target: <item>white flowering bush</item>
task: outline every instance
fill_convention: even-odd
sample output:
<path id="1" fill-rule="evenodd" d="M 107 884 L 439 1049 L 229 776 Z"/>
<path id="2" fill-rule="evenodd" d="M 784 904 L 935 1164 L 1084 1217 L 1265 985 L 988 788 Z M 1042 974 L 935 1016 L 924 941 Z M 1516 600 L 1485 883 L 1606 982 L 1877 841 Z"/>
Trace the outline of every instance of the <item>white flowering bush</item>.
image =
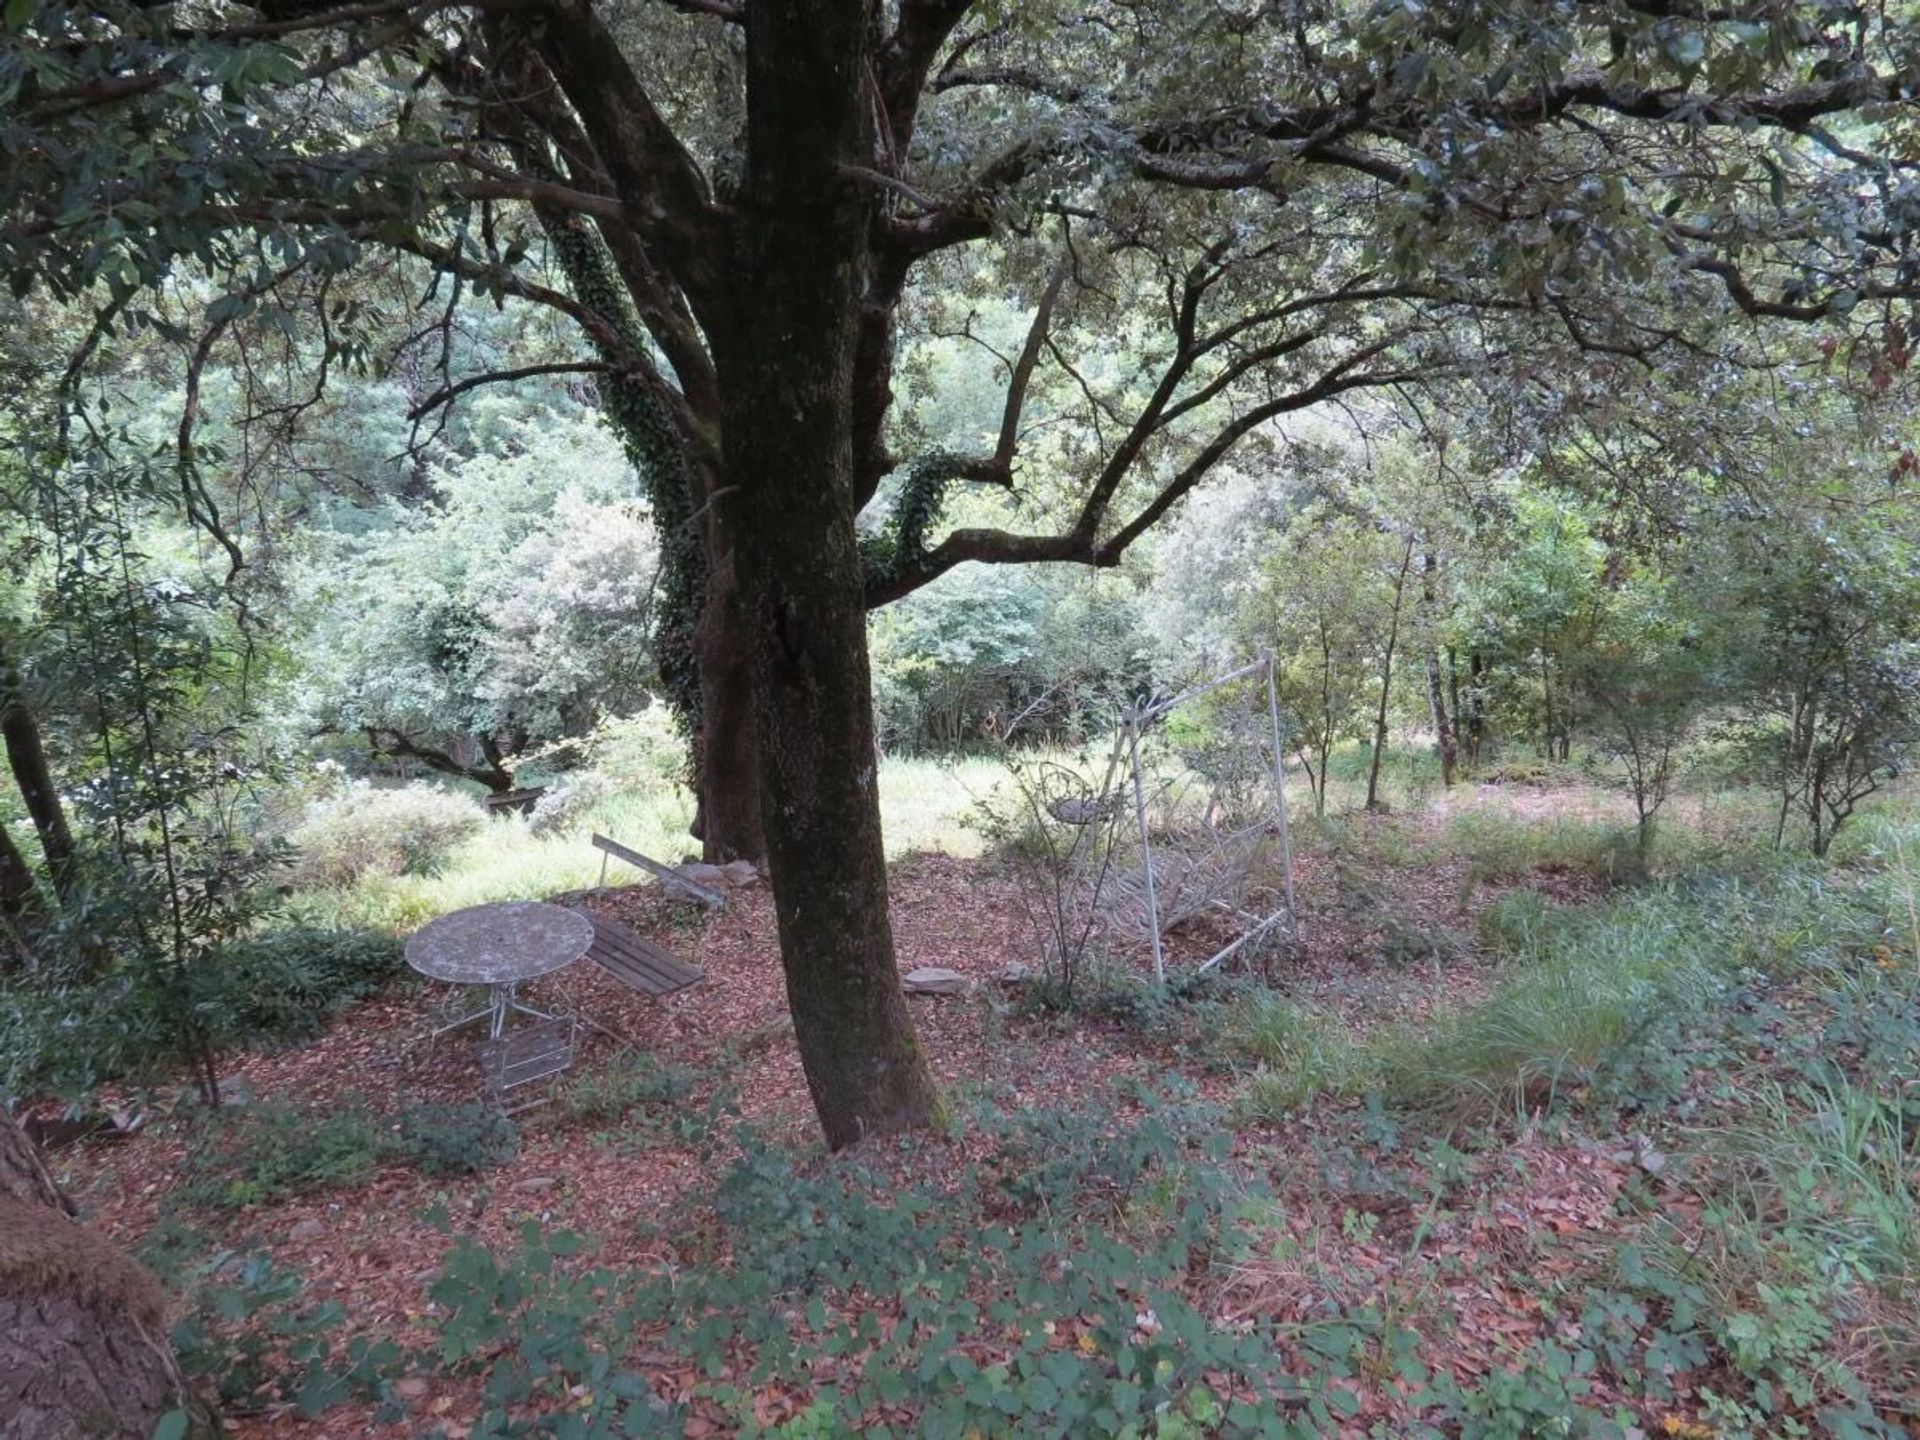
<path id="1" fill-rule="evenodd" d="M 429 784 L 412 784 L 397 788 L 378 788 L 363 781 L 344 786 L 333 796 L 313 802 L 289 837 L 297 853 L 292 882 L 301 889 L 349 885 L 367 876 L 435 873 L 447 862 L 458 847 L 478 833 L 487 820 L 478 804 L 463 796 Z"/>

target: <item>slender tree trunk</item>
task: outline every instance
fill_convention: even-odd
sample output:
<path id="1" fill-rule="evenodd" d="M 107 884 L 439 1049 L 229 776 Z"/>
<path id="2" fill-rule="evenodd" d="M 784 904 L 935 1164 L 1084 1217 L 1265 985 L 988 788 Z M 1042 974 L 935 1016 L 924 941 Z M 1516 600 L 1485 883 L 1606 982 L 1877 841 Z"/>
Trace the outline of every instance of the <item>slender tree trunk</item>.
<path id="1" fill-rule="evenodd" d="M 1454 721 L 1459 712 L 1457 666 L 1454 670 L 1452 690 L 1453 702 L 1450 716 L 1447 695 L 1443 692 L 1438 653 L 1429 643 L 1425 646 L 1424 668 L 1429 706 L 1436 737 L 1436 746 L 1441 764 L 1443 788 L 1450 788 L 1455 780 L 1457 757 L 1457 741 Z M 1423 555 L 1422 580 L 1422 606 L 1431 627 L 1437 605 L 1436 579 L 1438 568 L 1437 555 L 1430 551 Z M 1452 668 L 1452 652 L 1449 648 L 1449 663 Z"/>
<path id="2" fill-rule="evenodd" d="M 1466 759 L 1470 769 L 1478 766 L 1486 739 L 1485 704 L 1485 685 L 1486 665 L 1482 656 L 1476 651 L 1469 655 L 1469 669 L 1468 709 L 1465 729 L 1467 738 Z M 1455 716 L 1458 721 L 1459 712 L 1456 706 Z"/>
<path id="3" fill-rule="evenodd" d="M 1443 787 L 1451 787 L 1456 780 L 1457 743 L 1454 725 L 1448 711 L 1446 696 L 1443 691 L 1437 655 L 1429 653 L 1425 661 L 1425 667 L 1429 706 L 1436 734 L 1436 744 L 1441 764 Z"/>
<path id="4" fill-rule="evenodd" d="M 37 906 L 38 892 L 32 872 L 4 824 L 0 824 L 0 919 L 16 921 L 27 915 Z M 7 948 L 4 938 L 0 938 L 0 968 L 4 967 Z"/>
<path id="5" fill-rule="evenodd" d="M 748 146 L 726 320 L 712 333 L 723 403 L 725 493 L 721 512 L 739 574 L 757 731 L 762 811 L 791 1014 L 808 1085 L 831 1147 L 934 1123 L 941 1107 L 895 969 L 878 801 L 862 568 L 856 541 L 852 427 L 852 367 L 855 325 L 863 295 L 873 196 L 842 170 L 871 159 L 873 107 L 870 73 L 875 9 L 855 0 L 810 5 L 754 4 L 747 25 Z"/>
<path id="6" fill-rule="evenodd" d="M 1394 661 L 1403 601 L 1413 553 L 1413 541 L 1409 538 L 1401 567 L 1396 578 L 1389 629 L 1383 654 L 1373 748 L 1370 761 L 1365 808 L 1371 810 L 1379 809 L 1378 784 L 1382 760 L 1387 741 L 1387 720 Z"/>
<path id="7" fill-rule="evenodd" d="M 0 725 L 9 764 L 39 838 L 55 890 L 64 900 L 73 884 L 74 844 L 36 719 L 26 702 L 19 673 L 11 658 L 0 652 Z"/>

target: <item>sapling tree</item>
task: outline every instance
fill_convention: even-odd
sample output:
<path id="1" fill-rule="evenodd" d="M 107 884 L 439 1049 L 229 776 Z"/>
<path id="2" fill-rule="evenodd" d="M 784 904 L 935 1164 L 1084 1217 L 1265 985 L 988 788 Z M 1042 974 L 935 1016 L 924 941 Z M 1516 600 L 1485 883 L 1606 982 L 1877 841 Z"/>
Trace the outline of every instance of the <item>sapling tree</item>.
<path id="1" fill-rule="evenodd" d="M 1606 599 L 1607 614 L 1594 643 L 1574 659 L 1575 683 L 1585 717 L 1584 734 L 1598 757 L 1615 765 L 1634 806 L 1637 857 L 1643 872 L 1649 862 L 1658 814 L 1669 798 L 1689 734 L 1707 706 L 1722 693 L 1711 626 L 1686 617 L 1679 608 L 1693 599 L 1657 573 L 1643 573 L 1626 580 Z"/>
<path id="2" fill-rule="evenodd" d="M 1920 742 L 1920 585 L 1915 584 L 1913 537 L 1870 516 L 1865 523 L 1843 524 L 1827 513 L 1788 510 L 1769 516 L 1770 523 L 1747 534 L 1738 602 L 1749 621 L 1742 643 L 1740 682 L 1754 725 L 1751 747 L 1780 797 L 1774 842 L 1783 843 L 1789 821 L 1798 818 L 1812 852 L 1822 856 L 1859 805 L 1900 773 Z"/>
<path id="3" fill-rule="evenodd" d="M 150 474 L 109 464 L 97 451 L 44 476 L 43 501 L 62 539 L 44 607 L 65 642 L 60 680 L 69 693 L 75 739 L 84 739 L 73 796 L 81 835 L 72 883 L 59 916 L 41 930 L 35 986 L 64 1036 L 57 1080 L 66 1088 L 84 1089 L 106 1074 L 151 1078 L 177 1068 L 189 1070 L 208 1105 L 219 1105 L 221 1050 L 247 1037 L 234 1032 L 217 953 L 258 919 L 272 901 L 269 879 L 283 858 L 272 844 L 255 839 L 251 801 L 258 780 L 234 722 L 244 713 L 246 651 L 225 628 L 214 597 L 152 565 L 139 549 L 129 516 L 156 503 Z"/>

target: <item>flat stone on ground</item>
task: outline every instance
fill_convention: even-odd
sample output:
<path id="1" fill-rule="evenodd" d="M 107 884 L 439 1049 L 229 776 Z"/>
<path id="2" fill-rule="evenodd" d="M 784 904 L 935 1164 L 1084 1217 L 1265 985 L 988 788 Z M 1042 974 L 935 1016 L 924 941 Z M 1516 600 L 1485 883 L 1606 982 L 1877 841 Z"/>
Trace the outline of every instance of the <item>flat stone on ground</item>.
<path id="1" fill-rule="evenodd" d="M 943 967 L 925 966 L 909 972 L 902 978 L 906 993 L 944 996 L 965 994 L 971 987 L 971 979 L 960 972 Z"/>

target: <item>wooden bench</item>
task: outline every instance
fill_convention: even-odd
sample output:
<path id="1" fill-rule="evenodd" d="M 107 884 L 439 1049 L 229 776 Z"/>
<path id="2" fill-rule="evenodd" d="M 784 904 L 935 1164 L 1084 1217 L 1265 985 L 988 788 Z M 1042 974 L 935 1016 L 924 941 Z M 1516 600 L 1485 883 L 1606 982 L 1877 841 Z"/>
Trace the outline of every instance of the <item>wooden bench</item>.
<path id="1" fill-rule="evenodd" d="M 704 978 L 703 972 L 689 966 L 666 950 L 617 920 L 583 911 L 592 921 L 595 936 L 586 957 L 632 988 L 650 996 L 660 997 L 688 987 Z"/>
<path id="2" fill-rule="evenodd" d="M 513 789 L 488 795 L 482 799 L 483 808 L 489 815 L 508 811 L 526 814 L 531 813 L 539 801 L 546 793 L 546 786 Z"/>

